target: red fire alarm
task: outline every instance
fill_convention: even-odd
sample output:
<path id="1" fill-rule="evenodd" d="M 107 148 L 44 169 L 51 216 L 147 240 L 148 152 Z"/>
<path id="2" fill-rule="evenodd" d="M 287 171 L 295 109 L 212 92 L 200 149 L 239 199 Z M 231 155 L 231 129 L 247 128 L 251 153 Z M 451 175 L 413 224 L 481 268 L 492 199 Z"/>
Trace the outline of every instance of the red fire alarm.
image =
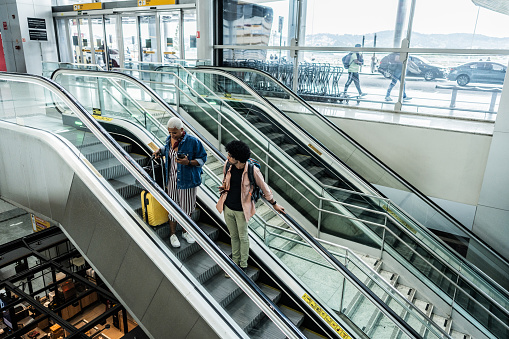
<path id="1" fill-rule="evenodd" d="M 3 22 L 3 28 L 4 30 L 8 30 L 8 27 L 7 22 Z"/>
<path id="2" fill-rule="evenodd" d="M 199 38 L 200 38 L 200 31 L 197 31 L 197 33 L 196 37 Z"/>

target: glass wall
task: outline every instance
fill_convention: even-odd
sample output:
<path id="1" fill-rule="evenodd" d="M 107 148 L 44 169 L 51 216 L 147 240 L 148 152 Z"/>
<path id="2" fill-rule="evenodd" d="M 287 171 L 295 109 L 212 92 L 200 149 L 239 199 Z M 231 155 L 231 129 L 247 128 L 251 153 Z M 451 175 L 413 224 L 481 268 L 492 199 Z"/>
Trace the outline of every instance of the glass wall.
<path id="1" fill-rule="evenodd" d="M 234 49 L 224 49 L 223 62 L 230 66 L 249 66 L 269 72 L 286 85 L 310 100 L 352 105 L 369 108 L 460 116 L 492 121 L 498 108 L 501 90 L 509 61 L 509 34 L 508 15 L 474 5 L 475 1 L 452 0 L 447 2 L 416 0 L 360 0 L 354 3 L 343 0 L 309 0 L 300 2 L 305 6 L 299 11 L 295 0 L 267 1 L 253 1 L 223 0 L 223 45 L 236 45 Z M 293 37 L 299 44 L 296 52 L 284 47 L 291 43 Z M 253 45 L 261 46 L 255 50 L 241 48 Z M 502 49 L 508 53 L 496 53 Z M 292 81 L 296 75 L 299 81 Z M 412 49 L 420 49 L 418 54 Z M 281 46 L 283 50 L 274 49 Z"/>

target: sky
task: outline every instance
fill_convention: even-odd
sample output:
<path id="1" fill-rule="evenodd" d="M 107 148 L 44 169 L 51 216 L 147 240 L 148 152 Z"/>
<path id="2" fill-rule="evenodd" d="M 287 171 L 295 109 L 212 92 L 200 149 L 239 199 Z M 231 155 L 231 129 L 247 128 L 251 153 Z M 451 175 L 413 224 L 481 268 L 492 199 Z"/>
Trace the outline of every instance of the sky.
<path id="1" fill-rule="evenodd" d="M 306 32 L 310 34 L 324 33 L 345 34 L 365 34 L 394 29 L 399 0 L 307 0 L 308 4 Z M 417 0 L 412 31 L 425 34 L 473 33 L 496 37 L 509 37 L 509 16 L 475 6 L 471 0 Z M 274 8 L 274 21 L 276 24 L 279 16 L 285 16 L 285 30 L 287 21 L 289 0 L 281 0 L 279 1 L 264 1 L 260 4 Z M 409 0 L 407 11 L 409 11 L 411 1 Z M 476 19 L 479 9 L 479 15 L 476 27 Z M 407 21 L 403 27 L 407 27 Z M 346 3 L 349 7 L 345 8 Z"/>

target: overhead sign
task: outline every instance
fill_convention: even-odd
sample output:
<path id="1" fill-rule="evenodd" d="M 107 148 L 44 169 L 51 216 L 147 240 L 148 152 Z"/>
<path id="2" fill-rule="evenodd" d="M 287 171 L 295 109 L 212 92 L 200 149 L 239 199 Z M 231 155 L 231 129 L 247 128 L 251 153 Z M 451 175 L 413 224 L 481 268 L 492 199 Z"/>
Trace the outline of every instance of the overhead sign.
<path id="1" fill-rule="evenodd" d="M 138 7 L 151 6 L 169 5 L 173 5 L 177 2 L 174 0 L 138 0 Z"/>
<path id="2" fill-rule="evenodd" d="M 102 9 L 102 3 L 100 2 L 97 2 L 93 3 L 75 4 L 73 6 L 73 10 L 75 11 L 94 10 L 98 9 Z"/>

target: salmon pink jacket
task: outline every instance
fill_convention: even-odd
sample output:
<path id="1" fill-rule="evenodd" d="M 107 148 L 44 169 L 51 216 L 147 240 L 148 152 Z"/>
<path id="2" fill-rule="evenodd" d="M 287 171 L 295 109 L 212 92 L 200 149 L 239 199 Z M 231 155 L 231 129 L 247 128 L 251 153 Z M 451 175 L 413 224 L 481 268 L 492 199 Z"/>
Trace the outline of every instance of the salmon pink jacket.
<path id="1" fill-rule="evenodd" d="M 251 197 L 253 189 L 248 178 L 248 166 L 246 161 L 246 165 L 242 174 L 241 181 L 241 201 L 246 221 L 247 223 L 256 212 L 255 204 Z M 224 208 L 224 204 L 230 187 L 231 172 L 232 164 L 226 174 L 225 171 L 227 161 L 226 161 L 223 168 L 224 179 L 223 180 L 224 192 L 222 193 L 216 206 L 217 210 L 222 213 Z M 265 182 L 262 173 L 258 167 L 254 166 L 253 169 L 253 174 L 256 184 L 262 189 L 264 198 L 269 201 L 273 199 L 273 195 L 269 187 Z"/>

